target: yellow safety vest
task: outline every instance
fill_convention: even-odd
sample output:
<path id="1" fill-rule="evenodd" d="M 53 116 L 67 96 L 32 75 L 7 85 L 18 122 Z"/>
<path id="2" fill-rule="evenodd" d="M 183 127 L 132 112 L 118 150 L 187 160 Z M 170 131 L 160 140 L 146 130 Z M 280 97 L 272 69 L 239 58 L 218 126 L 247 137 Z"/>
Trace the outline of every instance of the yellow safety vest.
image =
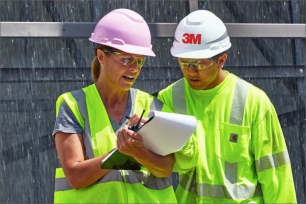
<path id="1" fill-rule="evenodd" d="M 176 203 L 175 195 L 169 178 L 158 178 L 151 174 L 144 166 L 140 171 L 120 170 L 113 170 L 111 171 L 91 186 L 76 190 L 69 185 L 61 168 L 56 169 L 54 199 L 54 203 Z M 61 103 L 65 102 L 71 110 L 79 123 L 83 129 L 83 137 L 86 154 L 86 159 L 93 158 L 104 154 L 116 147 L 116 135 L 113 130 L 103 103 L 94 84 L 79 90 L 63 94 L 58 98 L 56 106 L 56 113 L 58 113 Z M 140 114 L 145 108 L 145 116 L 149 110 L 163 110 L 162 103 L 152 96 L 137 89 L 134 109 L 134 113 Z"/>

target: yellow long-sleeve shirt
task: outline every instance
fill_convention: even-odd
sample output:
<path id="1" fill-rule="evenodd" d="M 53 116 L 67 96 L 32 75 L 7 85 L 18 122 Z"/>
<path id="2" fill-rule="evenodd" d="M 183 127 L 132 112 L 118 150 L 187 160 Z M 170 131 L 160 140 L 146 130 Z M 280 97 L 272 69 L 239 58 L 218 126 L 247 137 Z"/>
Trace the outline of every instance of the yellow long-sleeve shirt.
<path id="1" fill-rule="evenodd" d="M 193 90 L 185 79 L 182 79 L 159 92 L 158 98 L 175 112 L 185 113 L 197 117 L 198 123 L 195 133 L 198 145 L 199 155 L 197 166 L 194 170 L 180 175 L 180 183 L 177 189 L 176 194 L 179 203 L 193 202 L 202 203 L 222 202 L 229 203 L 237 202 L 296 203 L 296 197 L 289 156 L 283 134 L 274 107 L 265 93 L 256 87 L 240 79 L 232 74 L 228 73 L 226 79 L 217 87 L 207 90 Z M 180 156 L 175 158 L 179 160 Z"/>

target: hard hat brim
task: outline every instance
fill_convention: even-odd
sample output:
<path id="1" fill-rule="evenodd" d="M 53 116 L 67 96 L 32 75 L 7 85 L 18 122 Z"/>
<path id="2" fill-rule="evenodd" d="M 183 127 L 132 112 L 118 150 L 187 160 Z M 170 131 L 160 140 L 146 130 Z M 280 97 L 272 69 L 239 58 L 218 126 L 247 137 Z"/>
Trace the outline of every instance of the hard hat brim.
<path id="1" fill-rule="evenodd" d="M 156 56 L 154 52 L 152 50 L 152 44 L 151 47 L 143 47 L 126 44 L 124 44 L 124 46 L 121 44 L 115 44 L 109 41 L 108 41 L 104 43 L 97 40 L 92 37 L 88 39 L 95 43 L 96 43 L 110 47 L 120 50 L 121 50 L 127 53 L 141 55 L 150 56 L 155 57 Z"/>
<path id="2" fill-rule="evenodd" d="M 202 49 L 204 50 L 192 49 L 186 49 L 182 50 L 171 47 L 171 52 L 172 56 L 180 58 L 195 59 L 204 59 L 213 57 L 227 50 L 231 47 L 231 44 L 229 42 L 228 46 L 221 49 L 214 50 Z"/>

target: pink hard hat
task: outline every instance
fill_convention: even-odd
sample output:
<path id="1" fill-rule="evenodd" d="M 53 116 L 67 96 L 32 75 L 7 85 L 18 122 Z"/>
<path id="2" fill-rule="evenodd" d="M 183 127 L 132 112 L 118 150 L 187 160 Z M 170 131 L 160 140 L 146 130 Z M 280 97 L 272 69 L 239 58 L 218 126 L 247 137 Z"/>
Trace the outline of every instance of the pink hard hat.
<path id="1" fill-rule="evenodd" d="M 152 50 L 151 39 L 151 35 L 150 30 L 145 20 L 137 13 L 131 10 L 127 9 L 117 9 L 110 12 L 101 19 L 97 24 L 89 40 L 93 42 L 115 48 L 123 51 L 129 53 L 143 55 L 152 56 L 156 56 Z"/>

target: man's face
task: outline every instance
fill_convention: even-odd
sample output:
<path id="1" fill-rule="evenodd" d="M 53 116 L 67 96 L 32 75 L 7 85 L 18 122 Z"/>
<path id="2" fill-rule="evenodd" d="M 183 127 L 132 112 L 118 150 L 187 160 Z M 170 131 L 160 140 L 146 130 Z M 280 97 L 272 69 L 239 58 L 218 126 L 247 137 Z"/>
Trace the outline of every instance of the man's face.
<path id="1" fill-rule="evenodd" d="M 226 53 L 222 55 L 215 58 L 205 59 L 190 59 L 180 58 L 178 59 L 182 73 L 187 80 L 190 86 L 195 90 L 201 90 L 210 89 L 215 87 L 221 83 L 224 79 L 224 73 L 222 69 L 223 66 L 227 58 L 227 57 Z"/>

